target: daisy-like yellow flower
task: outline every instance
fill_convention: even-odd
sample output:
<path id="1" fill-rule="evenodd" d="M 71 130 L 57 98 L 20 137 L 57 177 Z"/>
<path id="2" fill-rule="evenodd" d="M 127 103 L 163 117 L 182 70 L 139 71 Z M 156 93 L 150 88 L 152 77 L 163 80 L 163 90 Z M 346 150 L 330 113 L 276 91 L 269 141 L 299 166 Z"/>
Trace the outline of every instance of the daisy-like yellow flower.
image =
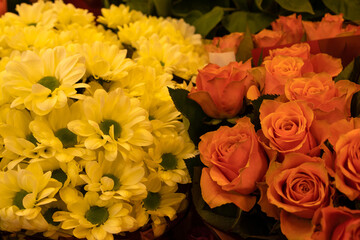
<path id="1" fill-rule="evenodd" d="M 129 97 L 119 88 L 108 93 L 102 89 L 96 90 L 93 97 L 88 96 L 83 101 L 84 119 L 71 121 L 68 125 L 68 129 L 78 135 L 86 138 L 84 142 L 86 148 L 93 150 L 103 147 L 105 151 L 105 158 L 111 161 L 116 160 L 119 151 L 121 159 L 127 159 L 132 146 L 148 146 L 152 144 L 153 140 L 146 110 L 140 107 L 137 99 Z"/>
<path id="2" fill-rule="evenodd" d="M 14 168 L 16 165 L 25 159 L 40 158 L 40 148 L 36 148 L 38 144 L 32 133 L 29 128 L 29 125 L 33 118 L 27 110 L 23 110 L 11 109 L 8 105 L 9 109 L 6 113 L 6 119 L 4 123 L 0 124 L 0 135 L 2 136 L 6 149 L 3 155 L 3 160 L 7 162 L 7 168 L 10 169 Z"/>
<path id="3" fill-rule="evenodd" d="M 60 0 L 56 0 L 53 4 L 52 6 L 54 11 L 56 15 L 56 20 L 57 20 L 55 25 L 57 29 L 62 29 L 60 30 L 66 29 L 70 26 L 75 25 L 84 26 L 89 24 L 93 24 L 95 18 L 93 14 L 88 12 L 89 11 L 85 9 L 75 8 L 73 4 L 68 4 L 62 3 L 64 2 Z"/>
<path id="4" fill-rule="evenodd" d="M 81 197 L 72 190 L 67 189 L 63 189 L 61 195 L 63 200 L 67 205 L 68 211 L 59 211 L 53 214 L 54 221 L 58 222 L 62 222 L 61 227 L 63 229 L 73 229 L 73 235 L 78 238 L 83 238 L 101 240 L 112 240 L 114 234 L 132 229 L 136 222 L 135 218 L 130 215 L 132 208 L 130 204 L 124 202 L 102 201 L 97 193 L 93 192 L 87 192 L 84 197 Z"/>
<path id="5" fill-rule="evenodd" d="M 9 12 L 5 14 L 3 18 L 5 22 L 9 25 L 17 25 L 22 27 L 27 26 L 38 26 L 43 28 L 48 29 L 52 28 L 55 24 L 56 18 L 52 10 L 52 3 L 40 0 L 35 3 L 31 5 L 24 3 L 16 6 L 16 10 L 18 14 L 16 14 Z"/>
<path id="6" fill-rule="evenodd" d="M 120 49 L 118 45 L 99 42 L 101 41 L 97 41 L 92 44 L 85 44 L 78 46 L 78 50 L 81 54 L 85 56 L 86 62 L 86 66 L 88 74 L 92 76 L 96 79 L 100 78 L 104 80 L 116 81 L 121 79 L 127 76 L 128 72 L 131 67 L 135 65 L 132 59 L 126 58 L 127 50 L 123 49 Z"/>
<path id="7" fill-rule="evenodd" d="M 76 89 L 88 87 L 86 83 L 78 83 L 85 74 L 85 68 L 84 59 L 80 54 L 76 55 L 68 56 L 64 47 L 57 47 L 53 49 L 46 49 L 40 56 L 34 52 L 27 51 L 22 54 L 20 61 L 13 60 L 8 63 L 6 67 L 6 71 L 3 77 L 3 87 L 14 99 L 11 104 L 11 107 L 25 107 L 39 115 L 45 115 L 55 108 L 61 108 L 65 106 L 69 98 L 82 98 L 82 95 L 76 93 Z"/>
<path id="8" fill-rule="evenodd" d="M 167 86 L 172 84 L 172 76 L 169 74 L 164 74 L 158 75 L 153 67 L 147 66 L 138 65 L 130 70 L 128 75 L 119 81 L 114 82 L 110 87 L 110 90 L 113 90 L 117 88 L 122 88 L 128 96 L 139 98 L 141 101 L 141 106 L 147 109 L 147 105 L 142 103 L 144 98 L 158 98 L 163 99 L 165 98 L 171 100 L 168 91 Z"/>
<path id="9" fill-rule="evenodd" d="M 123 5 L 125 4 L 120 4 L 119 6 L 113 5 L 110 6 L 110 8 L 102 8 L 101 11 L 102 15 L 98 17 L 97 21 L 105 25 L 110 28 L 115 29 L 120 26 L 133 22 L 137 21 L 140 19 L 145 17 L 141 12 L 133 10 L 130 11 L 129 6 Z"/>
<path id="10" fill-rule="evenodd" d="M 143 201 L 143 205 L 147 212 L 147 213 L 151 215 L 154 220 L 158 217 L 167 217 L 172 221 L 176 216 L 177 211 L 179 208 L 181 203 L 185 198 L 185 194 L 181 193 L 176 193 L 177 189 L 177 186 L 169 186 L 162 184 L 159 178 L 155 176 L 152 180 L 148 182 L 147 187 L 149 190 L 146 197 Z"/>
<path id="11" fill-rule="evenodd" d="M 95 41 L 99 41 L 105 43 L 116 44 L 121 45 L 115 34 L 109 30 L 106 31 L 103 26 L 83 25 L 74 24 L 69 26 L 65 29 L 60 32 L 58 37 L 59 45 L 67 46 L 73 43 L 77 43 L 81 44 L 86 43 L 91 44 L 95 42 Z"/>
<path id="12" fill-rule="evenodd" d="M 151 170 L 155 171 L 164 183 L 170 186 L 176 186 L 178 183 L 185 184 L 190 182 L 190 177 L 185 164 L 184 159 L 186 159 L 194 156 L 195 151 L 195 147 L 187 135 L 188 134 L 178 135 L 177 131 L 172 131 L 172 134 L 167 135 L 163 134 L 155 139 L 153 147 L 149 148 L 149 154 L 150 160 L 146 161 L 147 165 Z"/>
<path id="13" fill-rule="evenodd" d="M 45 205 L 56 200 L 54 197 L 60 188 L 62 184 L 51 178 L 51 171 L 44 173 L 39 164 L 35 163 L 31 163 L 24 169 L 17 168 L 17 170 L 9 170 L 5 172 L 0 172 L 0 191 L 2 195 L 0 199 L 0 209 L 7 209 L 13 207 L 13 211 L 16 215 L 28 220 L 34 220 L 40 213 L 42 205 Z"/>
<path id="14" fill-rule="evenodd" d="M 139 47 L 137 53 L 140 56 L 136 59 L 138 63 L 144 65 L 149 65 L 155 68 L 158 74 L 165 72 L 172 74 L 177 74 L 177 72 L 186 72 L 185 68 L 180 67 L 185 64 L 187 60 L 187 56 L 183 54 L 180 50 L 180 45 L 170 43 L 167 36 L 160 38 L 157 34 L 153 34 L 149 39 L 142 37 L 138 41 L 140 46 Z"/>
<path id="15" fill-rule="evenodd" d="M 94 161 L 88 162 L 85 167 L 86 174 L 80 175 L 86 184 L 84 188 L 87 191 L 91 191 L 100 192 L 100 199 L 105 200 L 109 200 L 113 198 L 131 202 L 144 199 L 146 196 L 146 187 L 142 182 L 145 175 L 145 170 L 142 162 L 135 163 L 131 161 L 125 161 L 122 159 L 118 158 L 111 162 L 103 159 L 102 154 L 99 154 L 98 162 Z"/>
<path id="16" fill-rule="evenodd" d="M 54 47 L 58 45 L 57 40 L 57 36 L 56 32 L 52 29 L 44 29 L 31 26 L 21 27 L 23 26 L 9 26 L 4 29 L 5 39 L 8 46 L 12 49 L 21 51 L 30 50 L 39 50 L 43 48 L 49 48 Z"/>
<path id="17" fill-rule="evenodd" d="M 46 117 L 38 117 L 29 124 L 29 126 L 36 140 L 43 145 L 53 149 L 55 153 L 54 156 L 59 162 L 70 162 L 75 158 L 80 159 L 91 160 L 95 159 L 95 154 L 92 150 L 87 149 L 81 144 L 78 136 L 67 128 L 67 125 L 70 121 L 81 118 L 82 106 L 80 102 L 75 102 L 70 107 L 66 104 L 63 108 L 52 110 Z"/>

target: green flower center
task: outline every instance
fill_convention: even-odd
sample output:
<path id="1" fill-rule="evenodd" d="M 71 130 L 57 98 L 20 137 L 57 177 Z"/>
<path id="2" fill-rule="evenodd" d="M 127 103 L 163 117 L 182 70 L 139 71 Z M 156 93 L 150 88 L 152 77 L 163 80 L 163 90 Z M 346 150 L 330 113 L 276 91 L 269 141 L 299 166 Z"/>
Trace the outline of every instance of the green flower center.
<path id="1" fill-rule="evenodd" d="M 31 132 L 30 134 L 26 136 L 26 140 L 30 141 L 32 143 L 36 146 L 38 142 L 37 141 L 37 140 Z"/>
<path id="2" fill-rule="evenodd" d="M 112 190 L 115 191 L 116 191 L 120 188 L 121 184 L 120 183 L 119 178 L 118 178 L 115 176 L 111 174 L 105 174 L 104 176 L 109 178 L 113 180 L 114 182 L 114 186 Z"/>
<path id="3" fill-rule="evenodd" d="M 60 86 L 60 83 L 55 77 L 51 76 L 47 76 L 42 78 L 38 81 L 38 83 L 51 90 L 52 91 L 53 91 Z"/>
<path id="4" fill-rule="evenodd" d="M 20 209 L 25 209 L 24 205 L 23 204 L 23 198 L 29 193 L 22 189 L 20 191 L 16 193 L 14 198 L 13 201 L 13 205 L 17 206 Z"/>
<path id="5" fill-rule="evenodd" d="M 166 153 L 162 155 L 162 162 L 159 164 L 166 170 L 171 170 L 176 169 L 177 165 L 177 160 L 176 156 L 170 153 Z"/>
<path id="6" fill-rule="evenodd" d="M 38 24 L 34 23 L 29 23 L 28 26 L 36 26 Z"/>
<path id="7" fill-rule="evenodd" d="M 166 64 L 162 61 L 160 61 L 161 66 L 164 67 L 165 65 Z"/>
<path id="8" fill-rule="evenodd" d="M 106 207 L 93 206 L 86 212 L 85 217 L 88 221 L 95 225 L 99 225 L 105 223 L 109 217 L 109 213 Z"/>
<path id="9" fill-rule="evenodd" d="M 55 179 L 63 184 L 65 184 L 63 183 L 67 180 L 67 176 L 66 174 L 63 170 L 59 168 L 60 169 L 57 169 L 52 172 L 52 176 L 50 176 L 54 179 Z"/>
<path id="10" fill-rule="evenodd" d="M 144 207 L 148 210 L 156 210 L 160 205 L 160 203 L 161 197 L 159 193 L 149 192 L 148 191 L 147 197 L 143 200 L 144 203 Z"/>
<path id="11" fill-rule="evenodd" d="M 62 128 L 55 132 L 55 136 L 62 142 L 64 148 L 74 147 L 77 143 L 77 135 L 72 132 L 68 129 L 66 128 Z"/>
<path id="12" fill-rule="evenodd" d="M 43 215 L 43 216 L 48 223 L 53 225 L 55 226 L 57 226 L 61 223 L 59 222 L 54 222 L 52 217 L 55 212 L 60 211 L 61 210 L 57 208 L 49 208 Z"/>
<path id="13" fill-rule="evenodd" d="M 113 126 L 114 126 L 114 138 L 119 138 L 121 134 L 121 127 L 119 123 L 113 120 L 109 119 L 104 119 L 100 124 L 100 128 L 104 134 L 109 135 L 110 127 Z"/>

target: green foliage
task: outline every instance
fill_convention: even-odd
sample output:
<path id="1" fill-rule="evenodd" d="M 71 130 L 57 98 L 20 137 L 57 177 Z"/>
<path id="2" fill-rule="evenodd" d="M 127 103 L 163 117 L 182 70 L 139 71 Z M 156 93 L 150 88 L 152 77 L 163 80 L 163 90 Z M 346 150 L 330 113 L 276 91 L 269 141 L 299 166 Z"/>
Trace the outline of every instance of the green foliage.
<path id="1" fill-rule="evenodd" d="M 256 33 L 270 25 L 271 22 L 275 20 L 275 18 L 266 14 L 262 13 L 255 13 L 244 11 L 236 11 L 229 15 L 225 16 L 223 22 L 222 22 L 225 28 L 230 32 L 245 32 L 247 27 L 249 28 L 251 33 Z"/>
<path id="2" fill-rule="evenodd" d="M 360 0 L 322 0 L 326 7 L 337 14 L 343 13 L 345 19 L 356 21 L 360 21 Z"/>
<path id="3" fill-rule="evenodd" d="M 205 36 L 219 23 L 220 23 L 224 15 L 224 11 L 222 8 L 218 7 L 214 7 L 211 11 L 201 16 L 192 23 L 195 27 L 196 28 L 196 32 L 202 34 L 200 35 Z"/>
<path id="4" fill-rule="evenodd" d="M 250 119 L 255 128 L 256 131 L 260 129 L 261 129 L 260 119 L 260 115 L 259 110 L 263 100 L 268 99 L 272 100 L 278 97 L 280 95 L 263 95 L 258 98 L 258 99 L 251 101 L 251 103 L 250 107 L 252 107 L 253 108 L 250 114 L 247 115 Z"/>
<path id="5" fill-rule="evenodd" d="M 207 116 L 203 111 L 201 107 L 196 102 L 192 100 L 187 97 L 189 92 L 184 89 L 174 89 L 168 88 L 171 97 L 178 111 L 182 113 L 186 117 L 190 124 L 188 131 L 191 139 L 196 146 L 199 141 L 199 137 L 205 132 L 203 129 L 203 123 Z"/>
<path id="6" fill-rule="evenodd" d="M 170 15 L 171 5 L 171 0 L 153 0 L 155 5 L 156 11 L 159 16 L 165 17 Z"/>
<path id="7" fill-rule="evenodd" d="M 253 43 L 251 33 L 248 27 L 245 32 L 244 38 L 241 42 L 238 49 L 236 56 L 236 60 L 238 61 L 242 61 L 244 62 L 252 57 L 252 52 L 251 52 L 253 48 Z"/>
<path id="8" fill-rule="evenodd" d="M 305 12 L 306 12 L 311 14 L 315 14 L 314 13 L 312 6 L 309 1 L 310 0 L 297 0 L 299 1 L 291 0 L 275 0 L 281 7 L 289 11 L 296 12 L 300 12 L 298 13 Z"/>
<path id="9" fill-rule="evenodd" d="M 335 83 L 336 82 L 340 80 L 347 80 L 349 79 L 351 74 L 353 71 L 354 66 L 354 62 L 355 60 L 352 61 L 352 62 L 347 65 L 339 75 L 334 78 Z"/>

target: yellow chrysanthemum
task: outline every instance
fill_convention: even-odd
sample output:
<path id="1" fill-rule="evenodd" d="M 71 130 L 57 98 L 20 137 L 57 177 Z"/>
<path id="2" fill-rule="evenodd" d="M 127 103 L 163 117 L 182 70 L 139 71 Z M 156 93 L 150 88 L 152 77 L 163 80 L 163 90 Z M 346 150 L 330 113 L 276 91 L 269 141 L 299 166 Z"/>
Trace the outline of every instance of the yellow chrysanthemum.
<path id="1" fill-rule="evenodd" d="M 71 4 L 65 4 L 61 1 L 57 0 L 52 6 L 57 18 L 56 27 L 58 29 L 62 29 L 60 30 L 66 29 L 70 26 L 74 25 L 85 26 L 89 24 L 93 24 L 95 18 L 93 14 L 88 12 L 88 10 L 84 9 L 76 8 Z"/>
<path id="2" fill-rule="evenodd" d="M 177 189 L 177 186 L 169 186 L 161 184 L 160 179 L 154 178 L 150 184 L 153 186 L 147 186 L 149 190 L 147 196 L 143 201 L 143 205 L 149 215 L 150 214 L 152 218 L 161 217 L 167 217 L 172 221 L 176 216 L 177 211 L 179 208 L 181 203 L 185 198 L 185 194 L 181 193 L 176 193 Z"/>
<path id="3" fill-rule="evenodd" d="M 187 70 L 180 66 L 185 64 L 187 60 L 187 56 L 183 54 L 180 50 L 180 45 L 171 44 L 166 37 L 159 38 L 158 34 L 154 34 L 148 39 L 143 37 L 139 39 L 139 48 L 137 52 L 139 56 L 137 59 L 137 63 L 144 65 L 150 65 L 156 69 L 157 73 L 161 73 L 166 72 L 170 74 L 180 72 L 184 72 Z"/>
<path id="4" fill-rule="evenodd" d="M 17 25 L 22 27 L 31 25 L 41 27 L 47 29 L 51 29 L 54 25 L 56 20 L 56 16 L 54 14 L 52 10 L 52 5 L 50 2 L 38 1 L 31 5 L 24 3 L 16 6 L 16 10 L 18 14 L 16 14 L 9 12 L 5 14 L 3 18 L 5 22 L 9 25 Z"/>
<path id="5" fill-rule="evenodd" d="M 110 28 L 115 29 L 116 29 L 120 26 L 133 22 L 134 22 L 144 17 L 144 16 L 141 12 L 133 10 L 130 11 L 129 6 L 128 6 L 122 4 L 118 5 L 120 6 L 112 5 L 108 9 L 104 8 L 101 9 L 102 16 L 99 16 L 97 20 L 98 22 L 103 24 Z"/>
<path id="6" fill-rule="evenodd" d="M 157 173 L 163 182 L 170 186 L 174 186 L 178 183 L 185 184 L 190 182 L 190 177 L 187 170 L 184 160 L 188 158 L 193 157 L 195 152 L 195 147 L 194 145 L 186 134 L 181 135 L 177 135 L 177 131 L 172 131 L 172 134 L 165 135 L 164 134 L 155 139 L 154 143 L 154 147 L 149 148 L 149 155 L 151 159 L 145 162 L 149 168 Z"/>
<path id="7" fill-rule="evenodd" d="M 53 29 L 44 29 L 31 26 L 24 27 L 20 26 L 9 26 L 4 29 L 5 40 L 8 46 L 12 49 L 21 51 L 30 50 L 39 50 L 43 48 L 49 48 L 57 46 L 57 35 Z"/>
<path id="8" fill-rule="evenodd" d="M 11 104 L 11 107 L 25 107 L 39 115 L 43 115 L 48 114 L 53 108 L 61 108 L 66 105 L 68 98 L 82 98 L 82 95 L 76 93 L 76 88 L 86 88 L 88 84 L 78 83 L 84 75 L 85 69 L 84 58 L 79 55 L 68 56 L 64 47 L 55 47 L 57 48 L 44 50 L 40 56 L 33 52 L 27 51 L 22 54 L 20 61 L 11 61 L 7 64 L 5 73 L 3 79 L 3 87 L 14 99 Z"/>
<path id="9" fill-rule="evenodd" d="M 79 196 L 74 190 L 68 189 L 63 189 L 61 192 L 61 196 L 64 202 L 67 203 L 67 207 L 68 211 L 58 211 L 53 216 L 54 221 L 62 222 L 61 228 L 66 229 L 73 229 L 73 235 L 78 238 L 83 238 L 101 240 L 112 240 L 114 234 L 132 229 L 136 222 L 135 218 L 130 215 L 132 209 L 131 205 L 124 202 L 102 201 L 97 193 L 91 192 L 86 193 L 84 197 Z"/>
<path id="10" fill-rule="evenodd" d="M 7 163 L 7 168 L 10 169 L 14 168 L 17 164 L 26 159 L 35 159 L 40 158 L 41 148 L 37 148 L 37 142 L 29 128 L 29 124 L 33 119 L 33 118 L 28 111 L 24 110 L 10 109 L 10 107 L 6 115 L 6 121 L 0 125 L 0 135 L 2 136 L 3 140 L 6 150 L 3 154 L 3 161 Z"/>
<path id="11" fill-rule="evenodd" d="M 95 152 L 85 148 L 80 142 L 79 137 L 67 128 L 67 124 L 71 121 L 76 119 L 80 119 L 82 107 L 80 103 L 76 102 L 69 107 L 67 105 L 60 109 L 55 109 L 49 113 L 46 117 L 38 117 L 29 124 L 29 126 L 35 138 L 40 144 L 53 149 L 55 158 L 61 162 L 67 162 L 72 161 L 75 157 L 78 161 L 80 159 L 91 160 L 95 159 Z"/>
<path id="12" fill-rule="evenodd" d="M 112 44 L 104 43 L 97 41 L 92 44 L 84 44 L 78 47 L 78 52 L 85 56 L 86 61 L 86 65 L 88 74 L 92 76 L 96 79 L 100 78 L 104 80 L 116 81 L 121 79 L 125 77 L 128 73 L 129 69 L 134 66 L 134 62 L 130 59 L 126 57 L 127 51 L 124 49 L 120 49 L 118 45 Z"/>
<path id="13" fill-rule="evenodd" d="M 86 148 L 93 150 L 103 147 L 105 150 L 105 158 L 111 161 L 115 160 L 119 152 L 123 159 L 127 159 L 131 150 L 131 146 L 147 146 L 151 145 L 153 141 L 153 137 L 150 132 L 150 123 L 148 120 L 147 112 L 139 106 L 139 100 L 127 97 L 122 90 L 119 88 L 108 93 L 104 90 L 100 89 L 96 90 L 93 97 L 87 97 L 83 100 L 84 120 L 76 120 L 72 121 L 67 125 L 70 130 L 78 135 L 86 138 L 84 142 Z"/>
<path id="14" fill-rule="evenodd" d="M 143 200 L 146 196 L 146 187 L 142 182 L 145 175 L 145 170 L 142 162 L 135 163 L 131 161 L 125 161 L 119 158 L 118 158 L 112 162 L 102 159 L 101 154 L 99 154 L 99 162 L 95 161 L 88 162 L 85 167 L 86 174 L 80 175 L 80 177 L 84 180 L 86 184 L 84 188 L 87 191 L 91 191 L 100 192 L 100 199 L 105 200 L 109 200 L 113 198 L 129 201 Z"/>
<path id="15" fill-rule="evenodd" d="M 110 87 L 110 90 L 113 90 L 117 88 L 122 88 L 128 96 L 139 98 L 143 107 L 147 108 L 147 106 L 143 104 L 143 98 L 151 98 L 170 99 L 169 92 L 168 94 L 167 86 L 172 84 L 171 80 L 172 76 L 169 74 L 164 74 L 158 75 L 153 67 L 137 65 L 130 70 L 128 75 L 119 81 L 114 82 Z"/>
<path id="16" fill-rule="evenodd" d="M 86 43 L 91 44 L 95 42 L 95 41 L 99 41 L 104 43 L 117 44 L 119 45 L 120 43 L 115 34 L 109 30 L 107 32 L 102 25 L 97 26 L 89 25 L 82 25 L 74 24 L 69 26 L 65 29 L 60 32 L 58 37 L 59 45 L 64 45 L 66 46 L 72 43 L 77 43 L 81 44 Z"/>
<path id="17" fill-rule="evenodd" d="M 0 199 L 0 209 L 5 209 L 13 207 L 13 210 L 16 215 L 28 220 L 33 220 L 38 216 L 41 210 L 41 206 L 57 200 L 54 197 L 60 188 L 62 184 L 51 178 L 51 171 L 44 173 L 39 164 L 35 163 L 30 163 L 26 169 L 9 170 L 5 172 L 0 172 L 0 191 L 2 195 Z"/>

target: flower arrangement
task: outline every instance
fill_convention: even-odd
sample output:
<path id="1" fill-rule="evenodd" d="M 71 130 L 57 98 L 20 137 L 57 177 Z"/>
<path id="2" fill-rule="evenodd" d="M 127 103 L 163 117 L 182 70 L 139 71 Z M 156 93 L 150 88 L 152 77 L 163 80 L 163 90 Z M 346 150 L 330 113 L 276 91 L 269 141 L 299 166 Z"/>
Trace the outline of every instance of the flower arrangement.
<path id="1" fill-rule="evenodd" d="M 301 16 L 292 15 L 280 18 L 272 23 L 273 30 L 264 30 L 255 35 L 247 33 L 232 33 L 223 37 L 217 37 L 206 47 L 209 52 L 210 63 L 200 70 L 196 78 L 196 85 L 189 91 L 178 89 L 170 91 L 176 106 L 190 121 L 189 134 L 201 153 L 188 166 L 193 178 L 192 194 L 195 207 L 200 216 L 212 226 L 236 237 L 262 239 L 357 239 L 359 231 L 359 199 L 360 194 L 359 183 L 360 172 L 359 163 L 360 122 L 359 115 L 360 68 L 358 56 L 344 68 L 341 59 L 315 50 L 311 42 L 300 42 L 305 31 L 308 40 L 315 40 L 322 36 L 336 37 L 360 34 L 356 25 L 343 26 L 342 15 L 336 16 L 326 14 L 321 22 L 301 22 Z M 241 62 L 254 44 L 260 47 L 273 47 L 262 52 L 258 65 L 251 58 Z M 352 45 L 351 50 L 357 52 L 356 46 Z M 277 44 L 289 44 L 284 46 L 273 46 Z"/>
<path id="2" fill-rule="evenodd" d="M 171 100 L 168 90 L 180 84 L 172 79 L 190 79 L 196 75 L 196 71 L 207 63 L 207 57 L 199 34 L 195 34 L 195 29 L 182 20 L 167 18 L 148 17 L 123 5 L 102 9 L 102 15 L 97 18 L 87 11 L 59 1 L 51 2 L 38 1 L 32 5 L 22 4 L 16 7 L 18 14 L 8 12 L 0 18 L 0 167 L 0 230 L 12 232 L 24 231 L 28 234 L 42 233 L 46 237 L 72 236 L 90 239 L 113 239 L 113 235 L 134 231 L 150 223 L 156 237 L 165 231 L 167 221 L 175 219 L 178 212 L 186 207 L 185 194 L 178 191 L 179 184 L 189 184 L 190 178 L 185 162 L 197 152 L 187 133 L 187 126 Z"/>

